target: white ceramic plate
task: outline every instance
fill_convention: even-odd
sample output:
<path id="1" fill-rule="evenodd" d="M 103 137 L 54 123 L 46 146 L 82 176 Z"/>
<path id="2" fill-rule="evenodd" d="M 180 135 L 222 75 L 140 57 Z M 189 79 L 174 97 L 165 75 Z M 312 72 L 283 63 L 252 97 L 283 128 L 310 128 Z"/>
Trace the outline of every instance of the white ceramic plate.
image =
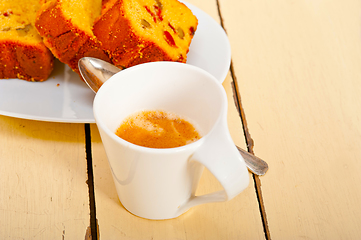
<path id="1" fill-rule="evenodd" d="M 95 95 L 80 78 L 77 74 L 72 71 L 68 66 L 56 61 L 54 71 L 48 80 L 44 82 L 29 82 L 17 79 L 0 80 L 0 115 L 26 119 L 55 122 L 82 123 L 95 123 L 92 108 L 93 100 Z M 228 39 L 222 27 L 211 17 L 201 10 L 190 4 L 184 2 L 198 18 L 199 24 L 197 30 L 190 47 L 187 63 L 201 68 L 207 71 L 213 75 L 222 83 L 226 76 L 229 69 L 231 58 L 231 51 Z"/>

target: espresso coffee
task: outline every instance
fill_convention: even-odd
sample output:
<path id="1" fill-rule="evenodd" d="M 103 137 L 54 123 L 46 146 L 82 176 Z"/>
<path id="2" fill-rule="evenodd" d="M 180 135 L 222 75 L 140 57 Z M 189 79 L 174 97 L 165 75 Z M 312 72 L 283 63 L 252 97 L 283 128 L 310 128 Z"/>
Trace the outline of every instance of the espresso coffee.
<path id="1" fill-rule="evenodd" d="M 143 111 L 135 113 L 127 117 L 116 131 L 116 135 L 127 141 L 140 146 L 152 148 L 171 148 L 183 146 L 198 140 L 201 136 L 192 124 L 188 121 L 173 113 L 158 110 L 154 111 Z"/>

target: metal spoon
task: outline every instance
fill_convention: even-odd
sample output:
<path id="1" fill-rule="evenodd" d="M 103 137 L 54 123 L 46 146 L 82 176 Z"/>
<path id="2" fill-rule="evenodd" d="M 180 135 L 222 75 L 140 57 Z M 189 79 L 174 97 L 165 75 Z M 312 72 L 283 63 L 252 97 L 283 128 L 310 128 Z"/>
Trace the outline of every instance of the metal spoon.
<path id="1" fill-rule="evenodd" d="M 85 82 L 93 91 L 95 93 L 98 91 L 102 84 L 112 76 L 122 70 L 114 65 L 100 59 L 89 57 L 82 57 L 78 62 L 79 71 Z"/>
<path id="2" fill-rule="evenodd" d="M 80 73 L 87 85 L 96 93 L 104 82 L 112 76 L 122 70 L 119 68 L 107 62 L 100 59 L 89 57 L 84 57 L 79 60 L 78 65 Z M 263 175 L 267 172 L 268 168 L 268 164 L 266 162 L 250 153 L 242 149 L 237 146 L 237 148 L 244 159 L 247 167 L 253 173 L 257 175 Z"/>

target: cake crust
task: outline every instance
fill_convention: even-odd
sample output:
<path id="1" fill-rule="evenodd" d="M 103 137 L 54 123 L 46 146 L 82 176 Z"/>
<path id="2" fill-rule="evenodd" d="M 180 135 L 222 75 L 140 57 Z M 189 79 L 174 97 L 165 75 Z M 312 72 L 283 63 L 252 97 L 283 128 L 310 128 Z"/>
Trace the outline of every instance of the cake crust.
<path id="1" fill-rule="evenodd" d="M 0 57 L 0 79 L 18 78 L 29 81 L 43 81 L 47 80 L 53 69 L 53 56 L 49 50 L 41 43 L 35 45 L 23 44 L 18 42 L 10 41 L 2 41 L 0 45 L 0 52 L 2 53 Z"/>
<path id="2" fill-rule="evenodd" d="M 198 21 L 197 19 L 184 4 L 177 1 L 171 0 L 129 1 L 130 0 L 109 0 L 103 7 L 102 14 L 95 22 L 93 30 L 94 34 L 107 52 L 113 64 L 119 67 L 126 68 L 142 63 L 156 61 L 169 61 L 186 62 L 190 44 L 197 27 Z M 180 9 L 184 11 L 184 15 L 188 17 L 187 30 L 182 30 L 179 26 L 175 28 L 163 14 L 162 10 L 170 4 L 174 4 L 175 12 Z M 154 35 L 159 35 L 158 38 L 153 38 L 146 32 L 152 28 L 156 28 L 158 23 L 158 28 Z M 133 8 L 138 13 L 143 12 L 140 16 L 132 14 Z M 176 44 L 182 41 L 182 47 Z M 167 12 L 172 11 L 167 8 Z"/>
<path id="3" fill-rule="evenodd" d="M 46 4 L 42 6 L 37 15 L 35 25 L 38 31 L 43 38 L 44 44 L 49 48 L 56 58 L 57 58 L 62 62 L 66 64 L 75 71 L 79 73 L 78 66 L 78 60 L 85 56 L 90 56 L 99 58 L 109 62 L 109 59 L 105 51 L 101 47 L 100 43 L 93 34 L 81 29 L 72 22 L 65 14 L 60 1 L 56 0 L 57 1 L 50 1 Z"/>
<path id="4" fill-rule="evenodd" d="M 37 11 L 40 7 L 40 3 L 36 0 L 30 0 L 23 2 L 16 2 L 12 0 L 3 0 L 0 5 L 0 79 L 18 78 L 30 81 L 43 81 L 47 79 L 51 73 L 53 68 L 53 62 L 54 58 L 52 54 L 43 43 L 41 38 L 34 26 L 34 19 Z"/>
<path id="5" fill-rule="evenodd" d="M 99 58 L 109 62 L 121 68 L 127 68 L 142 63 L 156 61 L 176 61 L 185 63 L 190 44 L 199 21 L 184 4 L 174 0 L 102 0 L 101 4 L 103 4 L 98 16 L 87 29 L 83 29 L 64 14 L 64 5 L 67 0 L 51 0 L 41 7 L 38 13 L 35 25 L 43 39 L 45 44 L 60 61 L 67 64 L 75 71 L 79 73 L 78 64 L 79 59 L 86 56 Z M 184 26 L 180 27 L 184 21 Z M 153 35 L 159 38 L 152 37 Z"/>
<path id="6" fill-rule="evenodd" d="M 123 1 L 112 1 L 110 6 L 103 11 L 101 16 L 95 22 L 93 31 L 95 35 L 102 44 L 102 45 L 107 52 L 113 64 L 119 67 L 124 68 L 151 61 L 173 61 L 163 50 L 154 44 L 153 42 L 147 41 L 136 35 L 131 27 L 129 20 L 126 18 L 123 7 Z"/>

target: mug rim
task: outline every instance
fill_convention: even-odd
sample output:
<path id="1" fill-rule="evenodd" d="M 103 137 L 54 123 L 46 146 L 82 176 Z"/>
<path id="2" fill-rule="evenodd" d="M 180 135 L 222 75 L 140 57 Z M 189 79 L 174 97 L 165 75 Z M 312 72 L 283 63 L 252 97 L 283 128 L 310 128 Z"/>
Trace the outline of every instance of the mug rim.
<path id="1" fill-rule="evenodd" d="M 184 63 L 167 61 L 161 61 L 157 62 L 151 62 L 139 64 L 123 70 L 119 72 L 114 75 L 102 85 L 96 94 L 93 103 L 93 112 L 96 123 L 100 127 L 105 131 L 107 135 L 117 142 L 130 148 L 134 150 L 150 153 L 162 153 L 166 154 L 169 153 L 186 151 L 192 148 L 196 148 L 202 144 L 207 136 L 210 135 L 214 128 L 218 123 L 223 115 L 221 114 L 219 115 L 209 131 L 199 139 L 196 141 L 182 146 L 170 148 L 153 148 L 141 146 L 127 141 L 116 135 L 116 133 L 110 130 L 97 114 L 98 100 L 98 96 L 103 95 L 103 91 L 116 80 L 119 76 L 126 71 L 128 72 L 133 71 L 141 71 L 142 68 L 147 67 L 151 65 L 171 65 L 178 66 L 191 69 L 200 73 L 206 75 L 207 79 L 213 81 L 221 93 L 221 97 L 223 100 L 221 104 L 221 108 L 227 109 L 227 97 L 223 87 L 221 83 L 212 75 L 206 71 L 198 67 Z M 150 109 L 151 111 L 157 109 Z"/>

